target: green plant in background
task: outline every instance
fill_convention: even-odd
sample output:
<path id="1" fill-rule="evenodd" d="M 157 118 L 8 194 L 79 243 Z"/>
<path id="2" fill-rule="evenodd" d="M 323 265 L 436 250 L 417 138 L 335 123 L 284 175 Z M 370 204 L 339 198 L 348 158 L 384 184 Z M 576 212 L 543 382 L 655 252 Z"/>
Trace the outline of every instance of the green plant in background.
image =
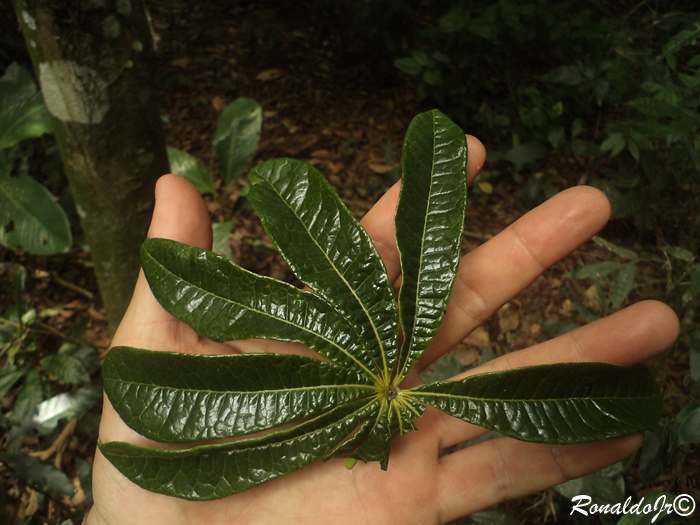
<path id="1" fill-rule="evenodd" d="M 158 441 L 189 444 L 224 438 L 235 439 L 178 450 L 146 448 L 120 442 L 100 443 L 103 454 L 128 477 L 146 489 L 187 499 L 214 499 L 245 490 L 324 458 L 344 457 L 350 469 L 357 460 L 378 462 L 387 469 L 390 443 L 398 435 L 410 432 L 428 404 L 459 418 L 515 438 L 536 442 L 569 443 L 599 440 L 656 427 L 662 402 L 653 378 L 647 369 L 588 362 L 535 366 L 410 387 L 402 382 L 425 351 L 440 326 L 458 268 L 466 205 L 466 141 L 463 131 L 437 110 L 418 115 L 410 125 L 404 142 L 402 188 L 395 218 L 396 236 L 403 271 L 397 306 L 387 272 L 371 240 L 320 173 L 310 165 L 290 159 L 267 160 L 249 174 L 251 187 L 248 197 L 271 238 L 298 278 L 316 292 L 304 291 L 283 282 L 250 273 L 220 255 L 164 239 L 148 239 L 142 249 L 142 264 L 152 291 L 163 307 L 203 336 L 218 340 L 261 338 L 304 343 L 328 361 L 288 354 L 189 355 L 122 347 L 112 348 L 104 363 L 105 392 L 124 421 L 142 435 Z M 226 417 L 210 420 L 211 411 Z"/>
<path id="2" fill-rule="evenodd" d="M 39 255 L 45 255 L 68 252 L 72 245 L 72 236 L 69 222 L 65 212 L 46 188 L 30 175 L 31 150 L 25 147 L 26 141 L 51 132 L 49 116 L 41 94 L 37 90 L 34 82 L 29 72 L 17 64 L 11 64 L 0 81 L 0 243 L 5 247 Z"/>
<path id="3" fill-rule="evenodd" d="M 230 186 L 242 176 L 253 157 L 258 146 L 262 124 L 262 109 L 256 101 L 248 98 L 239 98 L 227 106 L 218 118 L 213 140 L 213 146 L 221 178 L 221 182 L 224 187 Z M 217 186 L 214 178 L 198 158 L 188 153 L 172 147 L 167 147 L 171 171 L 186 178 L 202 193 L 217 194 Z M 214 252 L 231 257 L 228 236 L 235 224 L 232 218 L 231 220 L 213 223 L 213 236 Z M 237 202 L 231 211 L 234 215 L 242 207 L 241 202 Z"/>
<path id="4" fill-rule="evenodd" d="M 26 434 L 33 433 L 40 439 L 53 443 L 65 440 L 65 431 L 100 401 L 102 394 L 101 385 L 93 383 L 91 377 L 100 367 L 100 358 L 96 349 L 82 341 L 83 326 L 76 324 L 68 334 L 62 334 L 40 320 L 56 314 L 48 309 L 38 310 L 30 305 L 23 297 L 27 279 L 25 267 L 15 263 L 1 263 L 0 268 L 0 294 L 15 298 L 0 314 L 0 396 L 4 400 L 0 421 L 4 442 L 4 453 L 0 455 L 0 461 L 11 466 L 16 478 L 37 491 L 39 506 L 44 508 L 48 497 L 72 496 L 75 490 L 73 483 L 64 471 L 47 461 L 50 454 L 43 458 L 43 453 L 26 454 L 21 446 Z M 91 465 L 81 459 L 78 463 L 78 476 L 84 490 L 89 498 Z M 56 346 L 46 343 L 47 339 L 51 341 L 61 340 Z"/>
<path id="5" fill-rule="evenodd" d="M 100 367 L 100 359 L 96 349 L 81 341 L 83 326 L 75 325 L 68 335 L 60 333 L 43 321 L 57 312 L 31 306 L 24 298 L 28 272 L 20 263 L 0 262 L 0 293 L 13 299 L 0 310 L 0 396 L 5 401 L 0 416 L 0 427 L 4 436 L 4 452 L 0 457 L 0 461 L 10 466 L 15 478 L 37 491 L 39 508 L 45 508 L 49 498 L 74 495 L 75 487 L 67 474 L 39 454 L 30 455 L 22 451 L 22 443 L 27 433 L 34 433 L 41 439 L 56 443 L 66 426 L 65 421 L 75 422 L 101 400 L 101 385 L 91 383 L 91 377 Z M 49 115 L 29 71 L 17 64 L 11 64 L 0 81 L 0 245 L 34 255 L 47 255 L 69 252 L 73 242 L 69 220 L 64 210 L 47 188 L 34 177 L 36 154 L 30 141 L 51 132 Z M 85 490 L 89 494 L 90 464 L 80 459 L 78 463 L 79 477 Z M 56 344 L 46 344 L 46 340 L 63 342 Z"/>
<path id="6" fill-rule="evenodd" d="M 411 33 L 411 49 L 394 63 L 421 95 L 436 101 L 456 120 L 469 123 L 491 146 L 490 159 L 505 161 L 504 165 L 523 186 L 523 196 L 528 204 L 535 204 L 555 191 L 557 184 L 575 184 L 583 181 L 598 186 L 608 194 L 613 206 L 613 218 L 631 218 L 641 232 L 649 231 L 661 221 L 675 218 L 685 224 L 689 215 L 697 216 L 700 138 L 700 57 L 695 48 L 700 34 L 700 18 L 681 2 L 629 7 L 622 4 L 567 0 L 547 3 L 479 0 L 472 2 L 448 2 Z M 556 184 L 550 174 L 523 175 L 537 162 L 557 154 L 584 159 L 587 167 L 560 174 Z M 699 226 L 696 220 L 686 235 L 695 239 Z M 478 82 L 472 81 L 478 71 Z"/>
<path id="7" fill-rule="evenodd" d="M 82 337 L 85 326 L 77 324 L 65 335 L 44 321 L 60 312 L 32 305 L 26 300 L 27 269 L 19 262 L 0 262 L 0 295 L 10 299 L 0 310 L 0 396 L 3 400 L 0 423 L 4 443 L 0 461 L 9 467 L 19 482 L 35 491 L 38 509 L 46 509 L 50 500 L 74 495 L 75 486 L 65 471 L 48 461 L 52 455 L 39 450 L 30 455 L 22 445 L 27 434 L 34 434 L 41 443 L 51 443 L 46 450 L 65 445 L 79 419 L 101 400 L 102 386 L 93 383 L 92 377 L 100 367 L 100 358 L 96 349 L 84 342 Z M 35 178 L 38 172 L 50 184 L 51 173 L 42 170 L 52 162 L 43 160 L 32 140 L 51 133 L 50 119 L 42 96 L 28 70 L 15 63 L 9 66 L 0 80 L 0 245 L 24 254 L 49 255 L 69 252 L 73 244 L 70 222 L 64 209 L 46 187 Z M 91 464 L 79 458 L 76 462 L 81 484 L 89 500 Z M 3 501 L 0 522 L 6 516 Z"/>
<path id="8" fill-rule="evenodd" d="M 694 321 L 695 312 L 700 302 L 700 266 L 691 251 L 675 246 L 660 246 L 656 252 L 638 253 L 596 236 L 593 240 L 598 246 L 605 248 L 613 258 L 592 262 L 569 273 L 569 278 L 592 284 L 591 304 L 587 306 L 578 301 L 570 300 L 579 315 L 588 323 L 618 310 L 633 295 L 659 295 L 644 289 L 662 288 L 661 299 L 682 313 L 680 342 L 674 352 L 689 351 L 690 381 L 700 385 L 700 333 Z M 625 477 L 630 466 L 635 465 L 638 477 L 645 483 L 651 483 L 668 468 L 673 472 L 676 468 L 669 460 L 675 453 L 682 452 L 684 448 L 700 445 L 700 404 L 691 401 L 692 384 L 686 389 L 669 389 L 666 393 L 667 404 L 672 403 L 680 407 L 677 412 L 665 415 L 656 429 L 645 432 L 643 446 L 637 455 L 601 471 L 563 484 L 553 489 L 569 503 L 572 497 L 579 494 L 591 495 L 596 502 L 613 504 L 624 500 L 631 494 L 635 502 L 642 498 L 626 483 Z M 558 320 L 541 323 L 548 335 L 556 336 L 578 327 L 577 323 Z M 634 523 L 629 516 L 619 521 L 615 516 L 608 516 L 601 523 Z M 654 502 L 661 493 L 655 492 L 645 496 Z M 582 517 L 580 523 L 588 523 Z"/>

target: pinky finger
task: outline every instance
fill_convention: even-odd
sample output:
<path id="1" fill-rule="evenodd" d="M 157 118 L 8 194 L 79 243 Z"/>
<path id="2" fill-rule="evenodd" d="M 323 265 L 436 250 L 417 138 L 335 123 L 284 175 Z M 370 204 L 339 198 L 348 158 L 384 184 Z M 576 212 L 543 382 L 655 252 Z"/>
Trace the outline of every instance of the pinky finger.
<path id="1" fill-rule="evenodd" d="M 595 472 L 632 454 L 641 446 L 641 435 L 633 435 L 606 441 L 577 445 L 551 445 L 527 443 L 507 438 L 499 438 L 486 441 L 443 457 L 440 461 L 439 470 L 441 492 L 439 502 L 440 522 L 445 523 L 491 506 L 500 502 L 528 495 L 554 486 L 569 480 Z"/>

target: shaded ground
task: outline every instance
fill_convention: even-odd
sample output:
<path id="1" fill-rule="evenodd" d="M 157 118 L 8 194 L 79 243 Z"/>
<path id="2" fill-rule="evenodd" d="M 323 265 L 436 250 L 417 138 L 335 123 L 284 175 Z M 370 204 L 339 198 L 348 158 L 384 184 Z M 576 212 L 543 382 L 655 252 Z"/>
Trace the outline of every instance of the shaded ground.
<path id="1" fill-rule="evenodd" d="M 341 46 L 328 34 L 318 34 L 312 26 L 274 36 L 284 53 L 258 50 L 254 34 L 240 30 L 239 20 L 247 14 L 239 7 L 226 12 L 198 3 L 173 2 L 152 7 L 153 28 L 158 37 L 161 66 L 159 74 L 167 143 L 198 156 L 210 170 L 216 172 L 211 141 L 218 112 L 238 96 L 256 98 L 265 110 L 262 139 L 255 161 L 287 155 L 314 163 L 327 177 L 350 208 L 360 216 L 399 178 L 397 169 L 405 127 L 413 116 L 427 107 L 415 97 L 411 88 L 386 78 L 367 79 L 358 63 L 348 63 Z M 570 300 L 595 308 L 597 298 L 589 283 L 569 279 L 566 273 L 587 263 L 610 258 L 610 253 L 590 243 L 538 279 L 460 345 L 445 366 L 448 371 L 476 364 L 484 357 L 523 348 L 549 338 L 542 320 L 583 322 Z M 77 251 L 69 257 L 33 258 L 16 257 L 16 262 L 25 266 L 30 277 L 27 294 L 40 312 L 53 312 L 41 320 L 46 348 L 55 348 L 78 321 L 86 324 L 85 340 L 104 352 L 110 343 L 105 321 L 96 298 L 96 284 L 84 265 L 85 254 Z M 503 176 L 495 181 L 492 192 L 471 191 L 464 246 L 466 251 L 489 239 L 526 211 L 518 198 L 518 187 Z M 22 448 L 64 468 L 79 488 L 76 457 L 90 461 L 94 452 L 97 410 L 56 439 L 29 435 Z M 254 271 L 283 278 L 291 276 L 268 246 L 261 227 L 249 209 L 235 215 L 236 225 L 230 237 L 235 261 Z M 10 515 L 34 517 L 31 523 L 59 523 L 84 504 L 85 497 L 80 489 L 74 498 L 51 503 L 48 513 L 38 510 L 37 493 L 17 483 L 4 471 Z M 507 505 L 521 523 L 555 522 L 552 512 L 556 496 L 550 491 Z M 210 212 L 215 219 L 230 219 L 239 188 L 209 201 Z M 682 361 L 661 365 L 668 387 L 682 386 L 687 369 Z M 692 485 L 698 463 L 696 459 L 689 468 L 669 474 L 680 489 Z M 658 479 L 659 486 L 667 490 L 669 479 Z"/>

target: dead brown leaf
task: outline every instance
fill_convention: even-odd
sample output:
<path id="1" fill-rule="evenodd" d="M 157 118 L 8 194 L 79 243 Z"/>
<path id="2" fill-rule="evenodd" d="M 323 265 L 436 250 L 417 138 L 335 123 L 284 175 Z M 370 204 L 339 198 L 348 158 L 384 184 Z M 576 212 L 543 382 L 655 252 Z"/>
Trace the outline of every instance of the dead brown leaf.
<path id="1" fill-rule="evenodd" d="M 256 75 L 256 80 L 265 81 L 271 81 L 280 78 L 283 74 L 282 70 L 277 68 L 265 70 Z"/>

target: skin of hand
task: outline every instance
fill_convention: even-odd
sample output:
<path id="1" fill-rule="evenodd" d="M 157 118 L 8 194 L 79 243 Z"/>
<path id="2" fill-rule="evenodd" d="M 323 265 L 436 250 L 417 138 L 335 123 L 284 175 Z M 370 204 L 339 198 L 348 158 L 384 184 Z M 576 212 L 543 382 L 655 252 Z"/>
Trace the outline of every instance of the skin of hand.
<path id="1" fill-rule="evenodd" d="M 418 430 L 394 439 L 388 470 L 383 472 L 377 463 L 358 463 L 351 471 L 344 468 L 342 459 L 318 463 L 235 496 L 207 502 L 190 502 L 145 491 L 125 478 L 97 451 L 93 473 L 94 505 L 87 518 L 88 525 L 182 525 L 333 524 L 371 525 L 445 523 L 497 503 L 533 493 L 595 471 L 633 453 L 642 444 L 639 434 L 592 444 L 558 446 L 526 443 L 508 438 L 496 438 L 443 456 L 440 451 L 482 434 L 485 430 L 429 408 L 416 423 Z M 559 193 L 462 258 L 446 316 L 436 339 L 408 379 L 417 384 L 419 372 L 469 334 L 532 281 L 599 231 L 609 219 L 609 202 L 600 191 L 587 187 L 575 187 Z M 678 319 L 668 306 L 648 300 L 546 342 L 495 359 L 467 373 L 471 373 L 556 362 L 601 361 L 629 365 L 648 359 L 671 345 L 678 335 Z M 218 343 L 201 337 L 160 308 L 141 273 L 130 306 L 114 337 L 113 344 L 160 350 L 210 354 L 255 351 L 310 353 L 300 345 L 262 341 Z M 167 238 L 209 249 L 213 240 L 208 212 L 198 192 L 183 178 L 166 174 L 156 185 L 156 205 L 148 236 Z M 400 269 L 393 231 L 393 217 L 398 195 L 398 185 L 392 187 L 362 220 L 394 280 L 399 279 Z M 100 431 L 101 442 L 117 440 L 155 445 L 127 428 L 105 398 Z M 468 181 L 474 180 L 485 159 L 484 146 L 469 135 Z"/>

